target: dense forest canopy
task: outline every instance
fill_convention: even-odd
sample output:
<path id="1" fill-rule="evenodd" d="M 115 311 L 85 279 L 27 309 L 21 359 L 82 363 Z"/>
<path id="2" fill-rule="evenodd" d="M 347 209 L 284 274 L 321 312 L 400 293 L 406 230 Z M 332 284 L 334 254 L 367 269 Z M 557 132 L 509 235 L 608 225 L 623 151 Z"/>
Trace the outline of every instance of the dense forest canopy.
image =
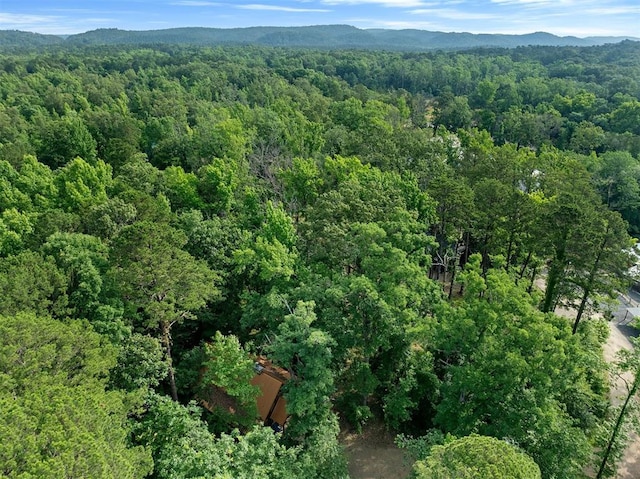
<path id="1" fill-rule="evenodd" d="M 609 402 L 609 376 L 601 353 L 608 326 L 594 314 L 607 309 L 627 280 L 631 246 L 640 226 L 640 43 L 627 42 L 597 47 L 541 47 L 429 53 L 294 50 L 259 47 L 77 46 L 0 53 L 0 401 L 2 437 L 15 438 L 0 445 L 0 473 L 7 477 L 120 477 L 188 478 L 201 477 L 346 478 L 345 460 L 337 439 L 341 421 L 358 429 L 377 417 L 417 450 L 417 475 L 466 470 L 468 455 L 488 447 L 487 467 L 508 478 L 510 468 L 544 478 L 579 478 L 594 464 L 611 476 L 624 438 L 620 411 Z M 291 374 L 283 390 L 290 418 L 282 434 L 255 425 L 255 389 L 243 386 L 251 376 L 251 359 L 263 354 Z M 197 401 L 212 384 L 242 406 L 239 411 L 200 408 Z M 620 365 L 635 375 L 640 361 L 632 354 Z M 559 305 L 576 309 L 571 321 L 553 314 Z"/>

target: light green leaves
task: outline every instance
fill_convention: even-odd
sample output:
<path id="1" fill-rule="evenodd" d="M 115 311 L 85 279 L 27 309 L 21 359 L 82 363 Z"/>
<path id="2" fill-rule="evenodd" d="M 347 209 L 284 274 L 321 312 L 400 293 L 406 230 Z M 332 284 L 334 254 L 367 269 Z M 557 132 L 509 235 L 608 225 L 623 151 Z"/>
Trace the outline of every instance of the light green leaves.
<path id="1" fill-rule="evenodd" d="M 541 479 L 540 470 L 534 461 L 516 447 L 504 441 L 485 436 L 471 435 L 432 448 L 428 457 L 423 461 L 418 461 L 415 466 L 416 475 L 418 479 Z"/>
<path id="2" fill-rule="evenodd" d="M 109 369 L 115 365 L 115 350 L 83 323 L 76 321 L 67 324 L 23 313 L 13 317 L 0 317 L 0 433 L 5 440 L 0 445 L 0 461 L 3 476 L 10 478 L 58 478 L 64 476 L 106 478 L 139 478 L 151 472 L 151 458 L 143 448 L 128 446 L 129 424 L 127 418 L 133 404 L 126 395 L 118 391 L 104 391 Z"/>

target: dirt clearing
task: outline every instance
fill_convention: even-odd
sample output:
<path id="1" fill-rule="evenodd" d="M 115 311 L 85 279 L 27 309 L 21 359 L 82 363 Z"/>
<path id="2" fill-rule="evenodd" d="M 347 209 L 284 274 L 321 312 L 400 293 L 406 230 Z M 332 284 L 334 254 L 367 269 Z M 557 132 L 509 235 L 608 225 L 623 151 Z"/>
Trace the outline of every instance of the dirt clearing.
<path id="1" fill-rule="evenodd" d="M 403 452 L 394 443 L 394 434 L 388 432 L 382 424 L 377 422 L 369 425 L 359 434 L 346 430 L 341 433 L 340 441 L 344 446 L 349 465 L 349 474 L 352 479 L 404 479 L 408 477 L 411 471 L 411 465 L 406 463 Z"/>
<path id="2" fill-rule="evenodd" d="M 613 314 L 613 320 L 609 323 L 610 331 L 610 335 L 607 342 L 604 347 L 604 356 L 607 361 L 611 362 L 615 361 L 617 352 L 622 349 L 630 349 L 632 345 L 628 338 L 638 336 L 638 330 L 626 324 L 628 321 L 627 308 L 634 308 L 640 306 L 640 296 L 635 292 L 631 290 L 626 294 L 619 296 L 620 303 L 618 308 Z M 630 439 L 624 454 L 619 464 L 618 471 L 616 479 L 636 479 L 640 478 L 640 439 L 637 435 L 633 435 Z M 613 404 L 619 404 L 626 391 L 622 381 L 618 381 L 612 385 L 611 397 Z M 627 381 L 633 378 L 627 377 Z"/>

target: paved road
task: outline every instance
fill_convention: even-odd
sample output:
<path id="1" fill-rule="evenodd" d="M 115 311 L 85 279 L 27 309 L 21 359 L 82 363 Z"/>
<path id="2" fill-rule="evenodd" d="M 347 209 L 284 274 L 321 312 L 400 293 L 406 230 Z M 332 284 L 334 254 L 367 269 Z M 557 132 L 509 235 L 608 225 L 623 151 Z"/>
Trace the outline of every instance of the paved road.
<path id="1" fill-rule="evenodd" d="M 619 296 L 620 304 L 617 310 L 613 314 L 613 319 L 612 323 L 627 337 L 637 337 L 640 332 L 639 330 L 629 325 L 632 316 L 628 312 L 629 308 L 640 308 L 640 293 L 630 289 L 627 293 Z"/>

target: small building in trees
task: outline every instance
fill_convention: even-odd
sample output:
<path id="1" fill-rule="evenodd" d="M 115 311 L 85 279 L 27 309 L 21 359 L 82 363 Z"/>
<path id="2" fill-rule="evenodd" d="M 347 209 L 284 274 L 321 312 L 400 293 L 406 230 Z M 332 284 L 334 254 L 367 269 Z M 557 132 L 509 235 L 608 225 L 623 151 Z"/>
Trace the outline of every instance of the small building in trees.
<path id="1" fill-rule="evenodd" d="M 276 367 L 264 357 L 259 357 L 255 364 L 256 374 L 250 383 L 260 388 L 260 394 L 257 398 L 257 404 L 258 412 L 265 425 L 271 426 L 275 430 L 281 430 L 284 426 L 288 417 L 286 409 L 286 401 L 282 394 L 282 387 L 291 377 L 289 372 L 285 369 Z"/>
<path id="2" fill-rule="evenodd" d="M 254 364 L 255 374 L 249 383 L 259 388 L 259 392 L 256 398 L 256 405 L 258 414 L 264 425 L 268 426 L 277 431 L 281 431 L 284 427 L 288 417 L 286 406 L 286 401 L 282 393 L 282 387 L 291 377 L 290 373 L 285 369 L 276 366 L 266 358 L 262 356 L 257 358 Z M 237 400 L 224 389 L 211 383 L 200 395 L 200 404 L 210 412 L 244 416 L 246 412 L 240 407 Z"/>

